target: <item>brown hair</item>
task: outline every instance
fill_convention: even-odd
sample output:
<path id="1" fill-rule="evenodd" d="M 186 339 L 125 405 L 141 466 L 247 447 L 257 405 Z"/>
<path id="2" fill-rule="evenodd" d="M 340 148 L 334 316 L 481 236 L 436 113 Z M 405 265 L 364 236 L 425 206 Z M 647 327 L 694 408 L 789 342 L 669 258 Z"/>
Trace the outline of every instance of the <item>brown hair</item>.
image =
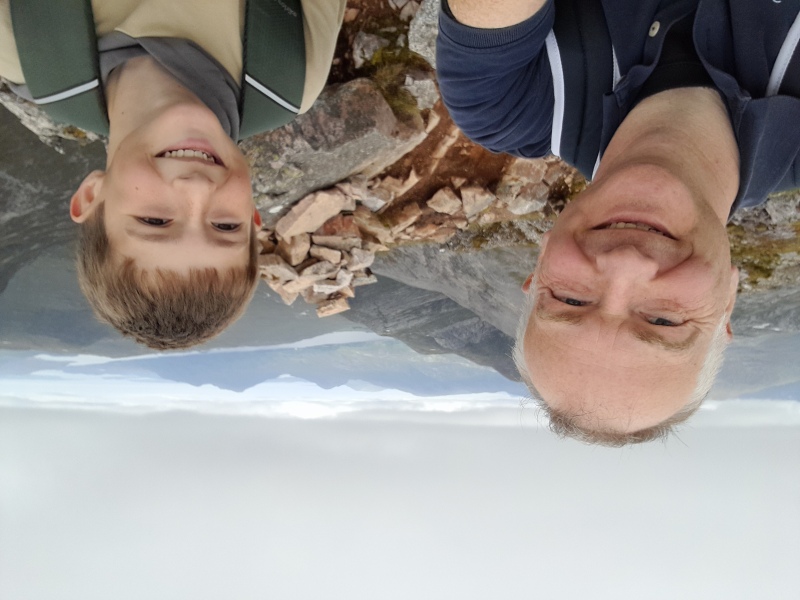
<path id="1" fill-rule="evenodd" d="M 153 349 L 183 349 L 204 342 L 215 336 L 241 316 L 255 291 L 258 271 L 257 259 L 258 243 L 255 232 L 251 232 L 249 264 L 221 274 L 214 268 L 192 269 L 186 277 L 171 271 L 156 269 L 153 273 L 138 268 L 133 259 L 127 258 L 120 262 L 112 260 L 109 241 L 104 227 L 104 209 L 103 204 L 81 225 L 76 263 L 80 287 L 99 319 L 112 325 L 125 336 L 129 336 Z"/>

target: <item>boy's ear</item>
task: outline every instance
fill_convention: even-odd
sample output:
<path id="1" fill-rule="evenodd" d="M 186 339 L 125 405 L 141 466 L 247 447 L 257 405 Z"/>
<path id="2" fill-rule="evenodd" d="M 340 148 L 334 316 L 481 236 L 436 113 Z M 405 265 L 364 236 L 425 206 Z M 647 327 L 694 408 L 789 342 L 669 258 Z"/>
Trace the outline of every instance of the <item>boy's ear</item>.
<path id="1" fill-rule="evenodd" d="M 102 181 L 105 174 L 103 171 L 95 170 L 88 174 L 81 183 L 78 189 L 73 195 L 70 202 L 70 216 L 73 221 L 77 223 L 83 223 L 93 212 L 102 201 L 97 199 Z"/>
<path id="2" fill-rule="evenodd" d="M 256 227 L 260 228 L 262 225 L 262 219 L 259 212 L 257 208 L 254 211 L 253 217 L 253 221 Z"/>

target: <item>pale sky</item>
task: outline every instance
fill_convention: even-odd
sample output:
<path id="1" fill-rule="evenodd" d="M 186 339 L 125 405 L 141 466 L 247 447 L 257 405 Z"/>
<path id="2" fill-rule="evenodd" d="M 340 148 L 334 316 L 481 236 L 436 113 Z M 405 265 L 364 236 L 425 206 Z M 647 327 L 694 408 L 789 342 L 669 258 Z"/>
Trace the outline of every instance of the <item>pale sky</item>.
<path id="1" fill-rule="evenodd" d="M 186 411 L 155 413 L 0 408 L 0 597 L 4 600 L 276 599 L 285 600 L 529 599 L 533 598 L 795 600 L 800 589 L 800 481 L 796 464 L 800 451 L 800 402 L 732 402 L 711 404 L 679 438 L 663 444 L 617 450 L 588 447 L 554 438 L 536 425 L 535 413 L 510 407 L 477 411 L 362 412 L 312 419 L 207 415 Z"/>

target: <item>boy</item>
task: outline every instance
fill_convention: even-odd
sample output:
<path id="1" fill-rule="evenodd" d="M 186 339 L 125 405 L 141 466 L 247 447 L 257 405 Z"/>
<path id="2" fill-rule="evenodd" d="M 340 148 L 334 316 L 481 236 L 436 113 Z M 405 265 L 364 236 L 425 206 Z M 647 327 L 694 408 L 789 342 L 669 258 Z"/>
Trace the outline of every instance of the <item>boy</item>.
<path id="1" fill-rule="evenodd" d="M 39 104 L 55 118 L 108 135 L 106 170 L 89 173 L 71 199 L 69 216 L 81 226 L 78 260 L 79 284 L 98 317 L 134 339 L 156 349 L 186 348 L 212 338 L 241 315 L 253 294 L 257 279 L 257 228 L 262 223 L 253 203 L 247 162 L 235 143 L 238 139 L 279 126 L 309 108 L 324 86 L 346 4 L 345 0 L 265 0 L 248 2 L 128 0 L 59 2 L 0 0 L 0 76 L 11 82 L 15 91 Z"/>

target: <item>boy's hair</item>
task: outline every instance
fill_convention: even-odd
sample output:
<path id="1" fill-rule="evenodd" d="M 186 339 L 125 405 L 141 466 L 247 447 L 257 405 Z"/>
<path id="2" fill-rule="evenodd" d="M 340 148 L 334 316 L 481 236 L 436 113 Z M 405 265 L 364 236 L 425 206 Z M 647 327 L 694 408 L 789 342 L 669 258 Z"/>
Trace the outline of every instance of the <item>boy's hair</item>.
<path id="1" fill-rule="evenodd" d="M 123 334 L 153 349 L 182 349 L 201 343 L 215 336 L 240 317 L 255 292 L 258 272 L 258 243 L 254 230 L 251 234 L 248 265 L 220 274 L 214 268 L 192 269 L 186 277 L 172 271 L 157 269 L 152 273 L 137 267 L 133 258 L 126 258 L 121 263 L 112 259 L 111 247 L 104 227 L 104 208 L 102 204 L 81 226 L 78 245 L 77 268 L 80 287 L 99 319 L 110 324 Z"/>

